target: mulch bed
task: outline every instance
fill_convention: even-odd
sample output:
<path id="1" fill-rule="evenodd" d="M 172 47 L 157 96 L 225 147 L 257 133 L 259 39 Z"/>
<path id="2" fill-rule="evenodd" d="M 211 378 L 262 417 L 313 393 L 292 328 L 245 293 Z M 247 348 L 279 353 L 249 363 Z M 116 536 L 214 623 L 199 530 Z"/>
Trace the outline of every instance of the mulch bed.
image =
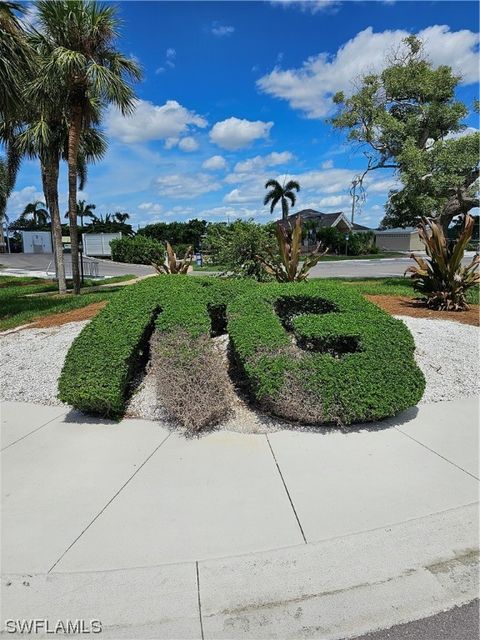
<path id="1" fill-rule="evenodd" d="M 76 322 L 90 319 L 99 313 L 106 305 L 108 301 L 105 300 L 93 303 L 84 307 L 66 312 L 48 315 L 40 318 L 31 325 L 31 328 L 45 328 L 63 325 L 72 322 Z"/>
<path id="2" fill-rule="evenodd" d="M 421 302 L 408 297 L 384 295 L 366 295 L 365 297 L 392 315 L 403 315 L 413 317 L 454 321 L 475 326 L 480 326 L 480 307 L 476 305 L 471 305 L 468 311 L 451 312 L 430 310 Z M 108 301 L 100 301 L 75 310 L 45 316 L 34 322 L 30 327 L 41 328 L 46 328 L 89 319 L 98 314 L 106 305 Z"/>
<path id="3" fill-rule="evenodd" d="M 453 321 L 475 326 L 480 326 L 480 307 L 477 305 L 470 305 L 469 311 L 438 311 L 430 309 L 422 302 L 408 297 L 383 295 L 366 295 L 365 297 L 392 315 L 400 315 L 423 318 Z"/>

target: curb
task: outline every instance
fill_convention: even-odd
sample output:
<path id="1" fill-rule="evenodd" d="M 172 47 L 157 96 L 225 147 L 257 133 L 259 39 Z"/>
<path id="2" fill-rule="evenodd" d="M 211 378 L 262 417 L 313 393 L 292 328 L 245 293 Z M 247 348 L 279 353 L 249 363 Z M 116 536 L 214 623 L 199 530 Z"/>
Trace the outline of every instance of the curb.
<path id="1" fill-rule="evenodd" d="M 2 582 L 4 616 L 13 619 L 46 619 L 52 622 L 69 619 L 102 620 L 102 638 L 162 638 L 166 639 L 259 640 L 270 638 L 294 638 L 340 640 L 429 616 L 477 598 L 478 516 L 477 504 L 464 506 L 379 529 L 316 543 L 234 557 L 134 569 L 119 569 L 108 571 L 5 576 Z"/>

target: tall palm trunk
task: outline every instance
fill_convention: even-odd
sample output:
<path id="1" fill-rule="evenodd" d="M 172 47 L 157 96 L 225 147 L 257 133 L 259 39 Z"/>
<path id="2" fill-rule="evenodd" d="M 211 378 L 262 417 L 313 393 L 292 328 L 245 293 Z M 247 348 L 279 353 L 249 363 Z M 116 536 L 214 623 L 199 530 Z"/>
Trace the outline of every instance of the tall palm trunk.
<path id="1" fill-rule="evenodd" d="M 282 218 L 284 221 L 288 221 L 288 205 L 287 201 L 285 197 L 283 197 L 281 198 L 282 210 Z"/>
<path id="2" fill-rule="evenodd" d="M 54 254 L 59 293 L 67 293 L 63 250 L 61 220 L 58 199 L 59 156 L 50 158 L 47 162 L 42 162 L 42 178 L 44 182 L 44 193 L 46 202 L 50 212 L 54 250 Z"/>
<path id="3" fill-rule="evenodd" d="M 80 106 L 74 106 L 72 112 L 72 119 L 69 127 L 68 138 L 68 186 L 69 192 L 68 197 L 71 250 L 72 269 L 73 289 L 75 295 L 80 293 L 79 245 L 78 238 L 77 215 L 77 192 L 78 162 L 78 152 L 80 140 L 82 115 Z"/>

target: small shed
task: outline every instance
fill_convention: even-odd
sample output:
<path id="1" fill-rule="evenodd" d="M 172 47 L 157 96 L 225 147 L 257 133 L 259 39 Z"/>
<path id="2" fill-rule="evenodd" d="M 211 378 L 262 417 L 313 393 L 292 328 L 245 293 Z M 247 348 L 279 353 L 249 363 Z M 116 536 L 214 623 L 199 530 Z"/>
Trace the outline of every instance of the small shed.
<path id="1" fill-rule="evenodd" d="M 424 250 L 424 246 L 419 237 L 419 233 L 418 228 L 408 227 L 406 228 L 394 228 L 375 232 L 376 244 L 380 250 L 391 251 L 403 251 L 407 252 L 412 251 L 420 251 Z"/>
<path id="2" fill-rule="evenodd" d="M 50 231 L 31 231 L 21 230 L 20 233 L 22 237 L 23 252 L 27 254 L 43 254 L 41 253 L 50 254 L 53 252 L 52 243 L 52 239 Z"/>
<path id="3" fill-rule="evenodd" d="M 111 252 L 110 241 L 123 237 L 120 231 L 115 233 L 86 233 L 82 234 L 83 244 L 83 251 L 86 256 L 100 257 L 104 256 L 111 257 Z"/>

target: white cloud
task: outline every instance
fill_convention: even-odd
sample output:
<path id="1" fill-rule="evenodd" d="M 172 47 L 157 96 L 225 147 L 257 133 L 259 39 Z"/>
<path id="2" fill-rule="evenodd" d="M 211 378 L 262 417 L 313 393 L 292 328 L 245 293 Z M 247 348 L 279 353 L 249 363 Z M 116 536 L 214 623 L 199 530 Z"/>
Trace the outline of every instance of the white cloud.
<path id="1" fill-rule="evenodd" d="M 327 160 L 322 163 L 321 166 L 322 169 L 329 169 L 333 168 L 334 165 L 333 160 Z"/>
<path id="2" fill-rule="evenodd" d="M 459 139 L 466 136 L 474 134 L 479 132 L 480 130 L 474 127 L 469 126 L 464 129 L 458 132 L 452 133 L 450 133 L 443 139 L 448 140 L 454 140 Z"/>
<path id="3" fill-rule="evenodd" d="M 175 100 L 170 100 L 160 107 L 146 100 L 137 100 L 136 109 L 133 115 L 126 117 L 122 116 L 121 112 L 114 108 L 110 108 L 107 113 L 106 123 L 107 133 L 112 136 L 117 138 L 126 143 L 136 143 L 151 140 L 166 140 L 174 138 L 178 138 L 179 134 L 187 132 L 192 127 L 205 128 L 208 122 L 202 117 L 184 107 Z"/>
<path id="4" fill-rule="evenodd" d="M 230 150 L 236 150 L 247 147 L 255 140 L 267 138 L 270 130 L 274 122 L 252 121 L 232 117 L 223 121 L 217 122 L 212 128 L 209 135 L 212 142 L 225 149 Z"/>
<path id="5" fill-rule="evenodd" d="M 254 157 L 237 163 L 234 168 L 234 171 L 238 173 L 244 173 L 264 170 L 266 167 L 280 165 L 284 164 L 290 161 L 294 158 L 293 154 L 287 151 L 282 152 L 273 152 L 267 155 L 263 156 L 258 155 Z"/>
<path id="6" fill-rule="evenodd" d="M 271 5 L 281 6 L 284 8 L 298 8 L 303 12 L 308 12 L 315 15 L 318 12 L 327 10 L 332 11 L 336 10 L 342 3 L 338 0 L 271 0 Z"/>
<path id="7" fill-rule="evenodd" d="M 150 202 L 145 202 L 138 205 L 139 209 L 150 212 L 157 213 L 161 212 L 163 208 L 161 204 Z"/>
<path id="8" fill-rule="evenodd" d="M 175 66 L 176 50 L 173 48 L 167 48 L 165 54 L 165 59 L 164 66 L 161 66 L 156 69 L 155 73 L 158 74 L 164 73 L 166 71 L 166 67 L 173 69 Z"/>
<path id="9" fill-rule="evenodd" d="M 351 197 L 347 195 L 337 195 L 335 196 L 329 196 L 319 199 L 318 206 L 323 207 L 340 207 L 351 203 Z"/>
<path id="10" fill-rule="evenodd" d="M 353 81 L 364 73 L 377 72 L 385 67 L 386 57 L 391 51 L 400 46 L 403 39 L 409 35 L 408 31 L 396 30 L 374 33 L 372 27 L 368 27 L 339 48 L 334 56 L 324 52 L 308 58 L 300 68 L 283 70 L 278 67 L 257 81 L 258 87 L 264 92 L 275 97 L 287 100 L 292 108 L 300 110 L 309 118 L 321 118 L 331 113 L 333 106 L 331 98 L 334 93 L 341 90 L 348 94 L 353 90 Z M 455 73 L 462 75 L 464 84 L 477 82 L 478 66 L 478 49 L 479 35 L 469 30 L 451 31 L 448 26 L 436 25 L 422 30 L 417 34 L 424 44 L 425 53 L 435 65 L 451 65 Z"/>
<path id="11" fill-rule="evenodd" d="M 330 194 L 331 193 L 336 193 L 350 189 L 352 179 L 355 173 L 351 170 L 343 169 L 329 169 L 320 171 L 308 171 L 301 174 L 297 174 L 289 177 L 296 180 L 300 183 L 302 190 L 309 190 L 313 192 Z"/>
<path id="12" fill-rule="evenodd" d="M 39 201 L 44 202 L 44 197 L 43 192 L 39 191 L 36 186 L 27 186 L 19 190 L 13 191 L 10 196 L 7 203 L 7 215 L 12 223 L 13 218 L 19 215 L 29 203 Z"/>
<path id="13" fill-rule="evenodd" d="M 231 35 L 235 32 L 235 28 L 230 25 L 224 25 L 217 21 L 214 21 L 211 26 L 210 32 L 217 37 L 227 37 Z"/>
<path id="14" fill-rule="evenodd" d="M 257 191 L 252 192 L 249 190 L 245 191 L 237 188 L 235 188 L 226 195 L 223 200 L 226 203 L 232 204 L 249 203 L 257 202 L 261 204 L 262 193 L 260 189 Z"/>
<path id="15" fill-rule="evenodd" d="M 232 222 L 234 220 L 238 218 L 254 218 L 262 214 L 258 209 L 253 209 L 245 207 L 221 206 L 199 212 L 197 217 L 201 219 L 212 220 L 214 221 L 219 219 Z"/>
<path id="16" fill-rule="evenodd" d="M 179 148 L 183 151 L 188 152 L 192 152 L 198 149 L 199 145 L 197 141 L 192 137 L 188 136 L 181 139 L 178 144 Z"/>
<path id="17" fill-rule="evenodd" d="M 221 184 L 214 180 L 211 175 L 203 173 L 195 174 L 171 174 L 159 177 L 155 179 L 154 184 L 157 187 L 159 195 L 175 198 L 184 199 L 190 199 L 209 192 L 215 191 L 221 188 Z"/>
<path id="18" fill-rule="evenodd" d="M 222 170 L 227 167 L 227 163 L 224 157 L 220 155 L 214 155 L 203 162 L 202 168 L 215 171 L 218 170 Z"/>

